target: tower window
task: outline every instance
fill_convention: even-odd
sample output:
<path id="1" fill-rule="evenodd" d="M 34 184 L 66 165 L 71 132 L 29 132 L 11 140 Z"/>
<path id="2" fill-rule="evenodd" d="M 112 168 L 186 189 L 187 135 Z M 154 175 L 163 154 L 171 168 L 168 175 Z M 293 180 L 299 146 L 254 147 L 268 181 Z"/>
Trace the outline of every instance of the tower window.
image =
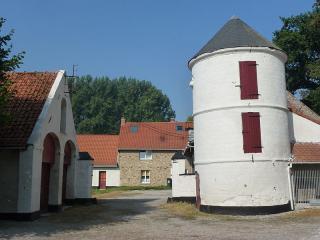
<path id="1" fill-rule="evenodd" d="M 259 95 L 258 93 L 257 74 L 257 67 L 256 61 L 240 61 L 239 64 L 240 79 L 241 99 L 258 99 Z"/>
<path id="2" fill-rule="evenodd" d="M 243 145 L 244 153 L 260 153 L 262 152 L 261 139 L 260 118 L 260 116 L 258 112 L 250 112 L 246 113 L 242 113 L 242 120 L 243 132 L 242 130 L 243 136 Z"/>

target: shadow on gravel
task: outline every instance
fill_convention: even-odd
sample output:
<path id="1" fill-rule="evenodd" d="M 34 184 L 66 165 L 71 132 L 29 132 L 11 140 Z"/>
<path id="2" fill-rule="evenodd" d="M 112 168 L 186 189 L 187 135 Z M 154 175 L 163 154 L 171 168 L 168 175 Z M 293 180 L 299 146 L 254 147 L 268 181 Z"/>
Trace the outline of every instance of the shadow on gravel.
<path id="1" fill-rule="evenodd" d="M 137 215 L 146 213 L 155 208 L 151 206 L 147 203 L 157 199 L 100 199 L 96 205 L 86 205 L 88 206 L 79 205 L 65 208 L 63 212 L 57 213 L 44 214 L 38 219 L 32 222 L 24 222 L 6 221 L 0 220 L 0 239 L 11 239 L 17 237 L 29 236 L 40 237 L 48 237 L 55 234 L 87 230 L 93 228 L 102 228 L 106 226 L 129 221 Z"/>

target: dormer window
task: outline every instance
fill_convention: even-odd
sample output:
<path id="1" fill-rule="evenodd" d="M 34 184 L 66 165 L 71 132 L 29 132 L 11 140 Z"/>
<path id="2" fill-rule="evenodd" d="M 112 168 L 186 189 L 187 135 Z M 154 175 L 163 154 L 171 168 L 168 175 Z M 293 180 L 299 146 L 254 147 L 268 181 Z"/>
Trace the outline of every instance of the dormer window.
<path id="1" fill-rule="evenodd" d="M 131 134 L 132 133 L 136 133 L 138 130 L 138 126 L 131 126 L 130 129 Z"/>
<path id="2" fill-rule="evenodd" d="M 183 131 L 183 126 L 179 125 L 176 126 L 176 131 Z"/>

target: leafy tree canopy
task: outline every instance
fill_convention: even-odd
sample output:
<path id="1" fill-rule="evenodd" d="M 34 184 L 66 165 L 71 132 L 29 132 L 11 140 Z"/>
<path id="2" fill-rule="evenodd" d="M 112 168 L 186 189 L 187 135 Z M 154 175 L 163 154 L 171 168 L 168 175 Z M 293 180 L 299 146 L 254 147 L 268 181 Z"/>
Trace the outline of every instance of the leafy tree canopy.
<path id="1" fill-rule="evenodd" d="M 9 33 L 2 35 L 1 34 L 3 26 L 6 20 L 0 16 L 0 125 L 7 120 L 8 116 L 5 111 L 5 107 L 11 94 L 9 90 L 10 82 L 6 77 L 5 72 L 12 71 L 19 67 L 22 62 L 24 56 L 24 52 L 19 53 L 11 56 L 12 49 L 12 45 L 9 44 L 12 38 L 14 32 L 12 29 Z"/>
<path id="2" fill-rule="evenodd" d="M 112 80 L 107 77 L 101 77 L 93 79 L 91 76 L 85 76 L 78 79 L 74 82 L 74 92 L 72 96 L 72 103 L 74 116 L 76 127 L 78 133 L 118 133 L 119 131 L 121 116 L 125 117 L 129 121 L 168 121 L 176 115 L 171 106 L 169 98 L 165 95 L 148 81 L 140 81 L 135 79 L 122 77 L 117 79 Z"/>
<path id="3" fill-rule="evenodd" d="M 281 18 L 283 24 L 282 28 L 274 33 L 273 41 L 287 53 L 288 59 L 286 66 L 286 71 L 287 89 L 293 93 L 300 92 L 302 97 L 302 101 L 318 113 L 320 113 L 319 104 L 320 98 L 320 16 L 320 0 L 317 0 L 314 4 L 311 11 L 294 16 Z"/>

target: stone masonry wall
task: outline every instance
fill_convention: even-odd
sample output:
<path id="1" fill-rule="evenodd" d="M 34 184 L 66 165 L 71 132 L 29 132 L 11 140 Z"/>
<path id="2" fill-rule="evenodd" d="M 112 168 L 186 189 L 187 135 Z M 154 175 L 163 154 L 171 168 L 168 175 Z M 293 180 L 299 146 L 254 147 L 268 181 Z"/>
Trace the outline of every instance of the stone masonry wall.
<path id="1" fill-rule="evenodd" d="M 120 168 L 120 182 L 121 186 L 130 186 L 147 185 L 158 186 L 163 185 L 167 185 L 167 178 L 171 178 L 171 157 L 174 155 L 175 151 L 152 151 L 152 160 L 139 160 L 139 151 L 131 150 L 133 151 L 128 151 L 120 150 L 119 155 L 118 161 Z M 141 184 L 141 170 L 150 170 L 150 184 Z"/>

